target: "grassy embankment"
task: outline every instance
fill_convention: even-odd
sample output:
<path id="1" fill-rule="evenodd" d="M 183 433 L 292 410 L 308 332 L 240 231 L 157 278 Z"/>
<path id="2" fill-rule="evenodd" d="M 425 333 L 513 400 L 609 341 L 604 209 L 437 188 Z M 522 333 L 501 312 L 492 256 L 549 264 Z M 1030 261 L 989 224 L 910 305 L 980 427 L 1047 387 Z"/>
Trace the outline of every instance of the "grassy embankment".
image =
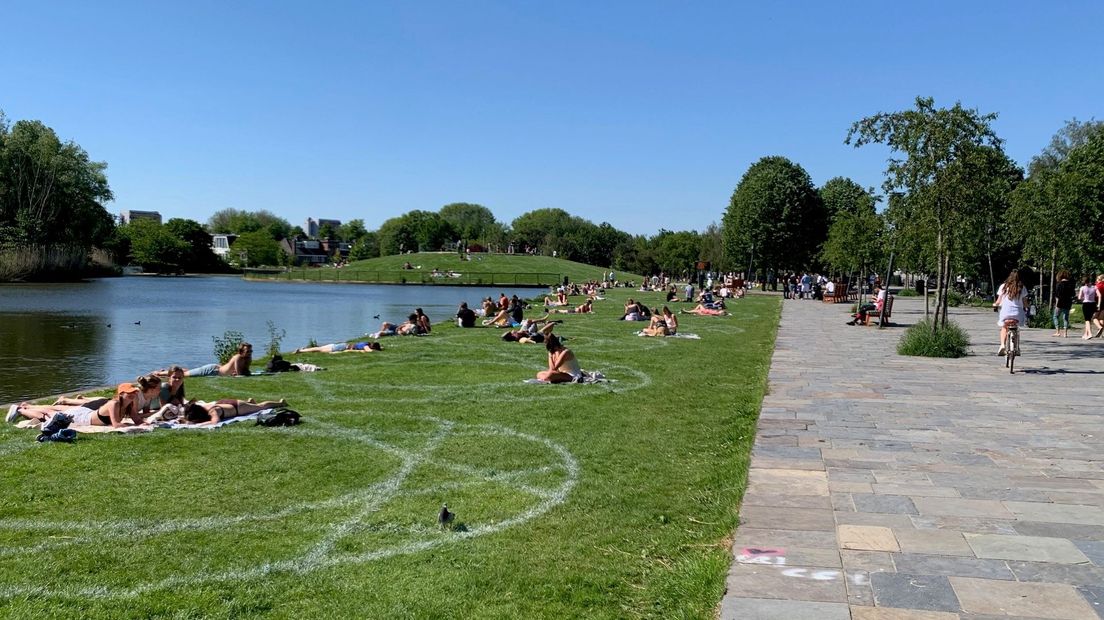
<path id="1" fill-rule="evenodd" d="M 328 267 L 291 269 L 285 272 L 267 273 L 250 273 L 247 277 L 254 278 L 317 281 L 353 281 L 380 283 L 515 285 L 548 285 L 560 282 L 565 275 L 575 282 L 582 282 L 593 279 L 600 280 L 608 274 L 608 270 L 583 263 L 545 256 L 532 256 L 517 254 L 474 254 L 471 261 L 462 260 L 457 253 L 439 252 L 420 253 L 388 256 L 355 262 L 339 269 Z M 622 281 L 633 280 L 638 283 L 642 280 L 640 275 L 615 272 L 616 277 Z M 455 277 L 431 275 L 434 268 L 443 273 L 451 270 L 460 276 Z M 408 261 L 415 269 L 402 269 Z"/>
<path id="2" fill-rule="evenodd" d="M 235 425 L 214 431 L 161 431 L 135 436 L 84 436 L 74 445 L 36 444 L 30 431 L 3 426 L 0 437 L 0 617 L 342 618 L 541 618 L 712 617 L 731 557 L 724 541 L 734 528 L 779 314 L 779 298 L 755 295 L 733 303 L 730 318 L 681 316 L 681 331 L 701 334 L 701 340 L 641 338 L 632 334 L 642 324 L 617 321 L 623 300 L 636 292 L 619 290 L 591 316 L 563 315 L 558 327 L 586 369 L 602 370 L 613 382 L 594 385 L 529 385 L 521 382 L 546 365 L 543 346 L 503 343 L 500 330 L 440 324 L 429 337 L 384 338 L 384 352 L 289 356 L 326 366 L 325 372 L 242 378 L 188 379 L 191 396 L 286 397 L 305 417 L 303 426 L 277 430 Z M 442 501 L 458 514 L 454 528 L 443 532 L 435 523 Z M 659 293 L 643 297 L 659 304 Z"/>

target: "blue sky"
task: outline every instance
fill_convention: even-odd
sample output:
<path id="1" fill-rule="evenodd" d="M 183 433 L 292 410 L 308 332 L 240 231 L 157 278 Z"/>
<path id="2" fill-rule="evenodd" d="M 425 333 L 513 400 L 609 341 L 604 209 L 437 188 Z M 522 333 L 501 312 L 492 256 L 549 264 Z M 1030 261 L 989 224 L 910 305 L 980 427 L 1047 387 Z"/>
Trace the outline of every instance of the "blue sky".
<path id="1" fill-rule="evenodd" d="M 1025 165 L 1068 118 L 1103 118 L 1104 86 L 1104 3 L 1098 2 L 788 2 L 481 2 L 20 2 L 0 2 L 0 106 L 10 119 L 40 119 L 107 164 L 116 200 L 108 210 L 145 209 L 204 221 L 218 208 L 268 209 L 300 225 L 306 217 L 363 218 L 369 228 L 410 209 L 436 210 L 450 202 L 480 202 L 504 222 L 534 208 L 555 207 L 638 234 L 702 228 L 719 219 L 742 173 L 761 156 L 783 155 L 806 167 L 817 186 L 839 174 L 879 188 L 887 152 L 877 146 L 857 150 L 842 143 L 852 122 L 867 114 L 909 108 L 917 94 L 1001 114 L 995 125 L 1010 157 Z"/>

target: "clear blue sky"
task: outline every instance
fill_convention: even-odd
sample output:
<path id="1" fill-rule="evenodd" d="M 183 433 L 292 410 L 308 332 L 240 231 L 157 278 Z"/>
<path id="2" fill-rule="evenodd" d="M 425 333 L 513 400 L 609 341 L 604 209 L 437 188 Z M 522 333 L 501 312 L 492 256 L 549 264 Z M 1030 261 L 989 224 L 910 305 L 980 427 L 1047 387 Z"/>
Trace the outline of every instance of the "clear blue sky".
<path id="1" fill-rule="evenodd" d="M 308 217 L 363 218 L 369 228 L 410 209 L 436 210 L 448 202 L 480 202 L 506 222 L 533 208 L 555 207 L 635 233 L 703 228 L 720 217 L 740 176 L 761 156 L 784 155 L 806 167 L 817 186 L 839 174 L 879 188 L 887 152 L 877 146 L 857 150 L 842 143 L 851 122 L 870 113 L 908 108 L 917 94 L 1001 114 L 995 126 L 1012 158 L 1024 165 L 1068 118 L 1104 118 L 1104 2 L 755 2 L 412 2 L 108 2 L 7 2 L 0 4 L 0 106 L 11 119 L 40 119 L 105 162 L 116 198 L 109 210 L 148 209 L 204 221 L 218 208 L 268 209 L 299 225 Z"/>

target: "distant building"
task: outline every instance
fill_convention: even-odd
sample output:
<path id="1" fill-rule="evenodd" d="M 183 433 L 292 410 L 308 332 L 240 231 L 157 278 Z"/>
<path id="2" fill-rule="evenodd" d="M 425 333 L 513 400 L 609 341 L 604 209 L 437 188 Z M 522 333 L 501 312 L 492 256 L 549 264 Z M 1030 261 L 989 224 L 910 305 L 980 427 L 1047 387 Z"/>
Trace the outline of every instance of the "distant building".
<path id="1" fill-rule="evenodd" d="M 162 224 L 162 217 L 160 213 L 156 211 L 126 210 L 121 212 L 119 218 L 120 224 L 129 224 L 132 220 L 146 219 L 155 221 L 159 224 Z"/>
<path id="2" fill-rule="evenodd" d="M 342 224 L 341 220 L 320 218 L 316 220 L 308 217 L 304 231 L 309 238 L 318 238 L 322 228 L 327 226 L 327 225 L 336 231 Z"/>
<path id="3" fill-rule="evenodd" d="M 227 260 L 227 256 L 234 241 L 237 239 L 238 235 L 230 234 L 216 234 L 212 236 L 212 243 L 211 247 L 213 252 L 218 256 L 224 260 Z"/>
<path id="4" fill-rule="evenodd" d="M 297 265 L 302 265 L 323 264 L 328 262 L 330 255 L 320 241 L 307 239 L 284 239 L 280 241 L 281 249 L 287 254 L 292 257 L 292 262 Z"/>

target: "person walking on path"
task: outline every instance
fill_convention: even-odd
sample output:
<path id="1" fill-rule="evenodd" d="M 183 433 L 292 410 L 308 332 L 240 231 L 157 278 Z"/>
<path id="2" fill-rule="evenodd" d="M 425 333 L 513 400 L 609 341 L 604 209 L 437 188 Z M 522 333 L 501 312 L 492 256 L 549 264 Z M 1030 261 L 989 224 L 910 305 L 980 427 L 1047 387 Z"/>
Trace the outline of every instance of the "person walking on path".
<path id="1" fill-rule="evenodd" d="M 1085 322 L 1082 339 L 1087 340 L 1093 337 L 1092 326 L 1092 320 L 1098 306 L 1098 301 L 1097 290 L 1093 283 L 1092 276 L 1087 276 L 1082 287 L 1078 291 L 1077 299 L 1082 305 L 1082 311 Z"/>
<path id="2" fill-rule="evenodd" d="M 1053 323 L 1055 328 L 1054 337 L 1068 337 L 1069 321 L 1075 290 L 1075 286 L 1068 271 L 1062 269 L 1057 276 L 1059 281 L 1055 287 L 1054 299 Z"/>

